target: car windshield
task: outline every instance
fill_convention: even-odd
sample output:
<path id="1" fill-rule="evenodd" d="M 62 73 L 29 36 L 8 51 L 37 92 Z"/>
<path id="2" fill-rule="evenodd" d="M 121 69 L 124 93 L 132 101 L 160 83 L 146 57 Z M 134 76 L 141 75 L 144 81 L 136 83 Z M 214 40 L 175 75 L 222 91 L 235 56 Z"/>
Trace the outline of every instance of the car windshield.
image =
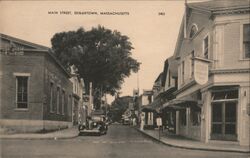
<path id="1" fill-rule="evenodd" d="M 95 121 L 103 121 L 102 117 L 100 116 L 92 116 L 92 120 Z"/>

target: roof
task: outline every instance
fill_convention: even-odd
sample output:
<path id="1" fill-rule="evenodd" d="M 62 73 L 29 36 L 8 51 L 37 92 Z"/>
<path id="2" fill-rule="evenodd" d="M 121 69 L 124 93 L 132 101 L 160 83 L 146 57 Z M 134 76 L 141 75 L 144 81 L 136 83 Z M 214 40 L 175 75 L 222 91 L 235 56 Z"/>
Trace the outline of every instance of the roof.
<path id="1" fill-rule="evenodd" d="M 163 73 L 161 72 L 158 76 L 155 81 L 155 83 L 159 81 L 161 81 Z"/>
<path id="2" fill-rule="evenodd" d="M 176 60 L 174 56 L 172 56 L 170 57 L 165 60 L 164 67 L 162 74 L 162 78 L 161 76 L 162 81 L 161 86 L 163 87 L 165 86 L 165 82 L 167 77 L 167 73 L 168 69 L 169 69 L 172 76 L 173 77 L 177 77 L 178 75 L 178 61 Z"/>
<path id="3" fill-rule="evenodd" d="M 47 50 L 47 51 L 51 48 L 37 44 L 30 42 L 17 38 L 7 35 L 0 33 L 0 38 L 12 41 L 13 42 L 19 43 L 23 45 L 27 46 L 34 49 L 43 50 Z"/>
<path id="4" fill-rule="evenodd" d="M 192 3 L 188 3 L 188 7 L 191 8 L 204 10 L 209 11 L 213 11 L 211 12 L 218 11 L 228 10 L 241 9 L 248 8 L 249 10 L 250 4 L 250 0 L 213 0 L 211 1 L 202 2 Z"/>
<path id="5" fill-rule="evenodd" d="M 48 47 L 41 45 L 30 42 L 17 38 L 7 35 L 0 33 L 0 39 L 3 39 L 17 44 L 22 46 L 23 47 L 23 51 L 25 52 L 40 53 L 47 53 L 63 71 L 69 78 L 71 76 L 67 71 L 62 65 L 58 59 L 51 53 L 51 49 Z"/>
<path id="6" fill-rule="evenodd" d="M 210 14 L 210 16 L 222 13 L 222 14 L 225 13 L 225 14 L 230 13 L 238 13 L 243 12 L 245 13 L 250 11 L 250 0 L 213 0 L 209 1 L 202 2 L 188 3 L 187 6 L 187 10 L 189 10 L 188 14 L 190 14 L 190 10 L 194 10 L 203 11 L 206 13 Z M 180 50 L 182 42 L 186 42 L 186 40 L 184 38 L 184 27 L 185 15 L 184 13 L 180 27 L 178 36 L 174 52 L 174 56 L 176 59 L 180 57 Z M 186 17 L 189 18 L 190 16 Z"/>

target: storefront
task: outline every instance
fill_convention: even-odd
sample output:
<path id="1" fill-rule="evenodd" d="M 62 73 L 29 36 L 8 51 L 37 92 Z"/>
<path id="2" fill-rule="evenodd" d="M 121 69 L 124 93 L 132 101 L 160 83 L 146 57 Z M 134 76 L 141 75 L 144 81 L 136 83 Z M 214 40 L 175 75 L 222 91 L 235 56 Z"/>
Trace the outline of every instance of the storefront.
<path id="1" fill-rule="evenodd" d="M 225 86 L 221 86 L 219 87 L 213 87 L 211 90 L 211 139 L 220 140 L 237 140 L 237 117 L 238 95 L 239 91 L 237 86 L 228 86 L 230 87 Z"/>
<path id="2" fill-rule="evenodd" d="M 232 85 L 212 85 L 202 90 L 203 102 L 202 112 L 201 113 L 202 117 L 201 126 L 201 140 L 207 142 L 207 143 L 215 141 L 224 141 L 224 143 L 230 142 L 233 143 L 245 146 L 245 145 L 249 145 L 249 115 L 247 111 L 247 107 L 249 103 L 249 86 L 244 84 L 235 85 L 231 84 Z"/>

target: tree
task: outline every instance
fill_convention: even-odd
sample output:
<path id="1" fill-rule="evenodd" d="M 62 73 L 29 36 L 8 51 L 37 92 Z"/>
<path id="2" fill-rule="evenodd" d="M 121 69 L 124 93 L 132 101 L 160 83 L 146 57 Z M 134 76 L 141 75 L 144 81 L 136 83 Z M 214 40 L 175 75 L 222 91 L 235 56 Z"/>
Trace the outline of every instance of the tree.
<path id="1" fill-rule="evenodd" d="M 67 70 L 70 70 L 70 66 L 74 66 L 77 74 L 84 80 L 86 91 L 88 94 L 89 90 L 89 83 L 93 82 L 94 104 L 98 110 L 100 107 L 100 99 L 104 93 L 114 95 L 121 89 L 121 85 L 126 77 L 130 76 L 131 72 L 137 72 L 139 69 L 139 62 L 131 57 L 132 44 L 127 36 L 123 35 L 119 32 L 115 30 L 114 31 L 105 28 L 101 26 L 96 27 L 86 32 L 83 28 L 79 28 L 78 30 L 65 32 L 56 33 L 51 40 L 52 46 L 52 52 L 61 62 Z"/>
<path id="2" fill-rule="evenodd" d="M 117 98 L 111 103 L 110 114 L 113 121 L 120 121 L 122 117 L 122 116 L 127 109 L 128 109 L 129 105 L 129 103 L 133 102 L 133 97 L 129 96 L 122 96 L 124 97 L 119 97 Z"/>

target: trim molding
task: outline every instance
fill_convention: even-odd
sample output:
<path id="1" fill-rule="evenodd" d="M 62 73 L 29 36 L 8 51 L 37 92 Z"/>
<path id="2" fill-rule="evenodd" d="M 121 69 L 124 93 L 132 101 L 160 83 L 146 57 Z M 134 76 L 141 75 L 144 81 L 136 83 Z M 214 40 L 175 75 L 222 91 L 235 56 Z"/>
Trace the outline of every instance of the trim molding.
<path id="1" fill-rule="evenodd" d="M 246 69 L 248 68 L 244 69 L 214 69 L 210 70 L 210 73 L 213 74 L 218 74 L 233 73 L 250 73 L 250 69 Z"/>

